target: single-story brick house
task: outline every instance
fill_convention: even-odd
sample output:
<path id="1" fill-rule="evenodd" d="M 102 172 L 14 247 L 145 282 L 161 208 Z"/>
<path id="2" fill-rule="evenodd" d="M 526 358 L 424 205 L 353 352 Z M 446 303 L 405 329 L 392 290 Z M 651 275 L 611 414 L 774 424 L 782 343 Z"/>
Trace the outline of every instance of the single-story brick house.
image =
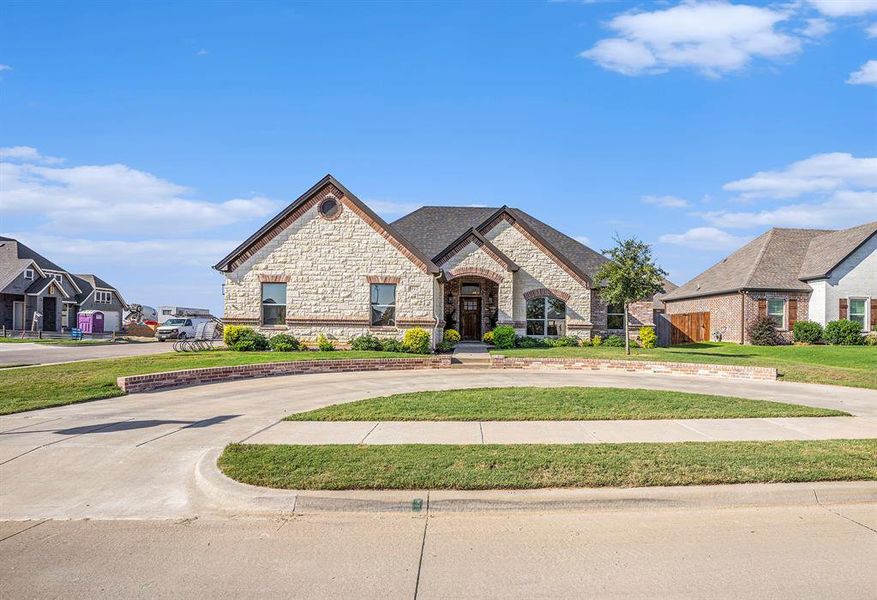
<path id="1" fill-rule="evenodd" d="M 78 313 L 84 310 L 98 310 L 104 313 L 104 328 L 105 332 L 120 331 L 122 324 L 122 313 L 127 305 L 118 290 L 102 279 L 92 274 L 74 274 L 69 272 L 15 239 L 0 236 L 0 326 L 10 330 L 31 330 L 34 326 L 34 314 L 38 314 L 36 330 L 52 332 L 61 332 L 77 326 Z"/>
<path id="2" fill-rule="evenodd" d="M 723 340 L 747 343 L 749 326 L 762 315 L 772 317 L 785 338 L 791 340 L 794 323 L 805 319 L 823 324 L 838 319 L 850 319 L 860 322 L 864 331 L 877 331 L 877 221 L 842 230 L 828 230 L 773 228 L 707 270 L 663 297 L 667 317 L 673 324 L 674 341 L 710 339 L 714 332 L 721 332 Z"/>
<path id="3" fill-rule="evenodd" d="M 622 312 L 601 301 L 593 278 L 606 257 L 518 209 L 506 207 L 424 207 L 390 224 L 385 221 L 329 174 L 214 266 L 224 277 L 225 323 L 251 325 L 269 333 L 282 330 L 309 341 L 321 333 L 342 343 L 366 332 L 399 337 L 406 328 L 421 327 L 430 331 L 435 343 L 447 327 L 459 330 L 464 340 L 480 340 L 483 333 L 502 323 L 513 326 L 521 335 L 546 336 L 608 334 L 622 331 Z M 630 307 L 632 330 L 654 323 L 655 301 L 649 298 Z"/>

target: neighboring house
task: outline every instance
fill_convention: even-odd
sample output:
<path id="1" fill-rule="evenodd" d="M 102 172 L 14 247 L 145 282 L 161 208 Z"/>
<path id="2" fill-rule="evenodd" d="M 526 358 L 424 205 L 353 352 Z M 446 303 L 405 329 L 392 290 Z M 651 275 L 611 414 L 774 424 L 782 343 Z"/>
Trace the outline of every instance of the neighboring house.
<path id="1" fill-rule="evenodd" d="M 71 273 L 14 239 L 0 236 L 0 327 L 15 330 L 31 330 L 34 324 L 34 313 L 43 315 L 37 319 L 36 330 L 58 332 L 65 331 L 76 326 L 78 313 L 83 310 L 101 310 L 105 317 L 104 325 L 105 331 L 117 331 L 121 329 L 122 311 L 127 304 L 116 289 L 95 275 Z"/>
<path id="2" fill-rule="evenodd" d="M 389 225 L 329 174 L 213 267 L 225 274 L 225 323 L 253 325 L 267 331 L 281 330 L 311 341 L 320 333 L 342 342 L 369 331 L 382 335 L 399 336 L 406 328 L 421 327 L 431 332 L 435 343 L 445 327 L 459 330 L 464 340 L 480 340 L 483 333 L 502 323 L 513 326 L 521 335 L 544 336 L 574 335 L 589 339 L 592 334 L 622 333 L 622 311 L 601 301 L 593 277 L 607 258 L 522 211 L 512 208 L 424 207 Z M 654 303 L 650 298 L 631 307 L 632 331 L 654 323 Z"/>
<path id="3" fill-rule="evenodd" d="M 791 339 L 791 331 L 796 321 L 811 320 L 823 325 L 836 319 L 850 319 L 860 323 L 865 332 L 877 330 L 877 222 L 837 231 L 825 230 L 773 228 L 693 279 L 663 297 L 667 316 L 673 324 L 674 341 L 711 339 L 713 332 L 721 332 L 724 341 L 749 342 L 748 327 L 761 316 L 770 316 L 786 339 Z"/>

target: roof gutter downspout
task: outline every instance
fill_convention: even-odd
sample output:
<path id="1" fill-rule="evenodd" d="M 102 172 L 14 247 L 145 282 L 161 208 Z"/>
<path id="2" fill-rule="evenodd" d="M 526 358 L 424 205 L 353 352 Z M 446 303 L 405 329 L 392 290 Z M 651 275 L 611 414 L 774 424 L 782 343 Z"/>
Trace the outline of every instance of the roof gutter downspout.
<path id="1" fill-rule="evenodd" d="M 434 319 L 432 347 L 434 351 L 439 338 L 438 338 L 440 318 L 437 311 L 443 309 L 444 304 L 444 293 L 442 287 L 443 272 L 439 269 L 439 273 L 435 274 L 435 282 L 439 287 L 440 294 L 439 295 L 440 301 L 437 307 L 434 302 L 434 313 L 433 315 Z"/>
<path id="2" fill-rule="evenodd" d="M 745 342 L 745 295 L 742 289 L 739 292 L 741 300 L 741 321 L 740 336 L 741 334 L 740 343 L 742 346 Z"/>

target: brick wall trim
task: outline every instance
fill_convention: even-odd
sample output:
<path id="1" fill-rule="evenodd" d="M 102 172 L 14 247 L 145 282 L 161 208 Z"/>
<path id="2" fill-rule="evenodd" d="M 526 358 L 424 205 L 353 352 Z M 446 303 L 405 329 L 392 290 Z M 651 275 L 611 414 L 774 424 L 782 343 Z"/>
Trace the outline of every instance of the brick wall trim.
<path id="1" fill-rule="evenodd" d="M 461 267 L 450 270 L 448 273 L 448 278 L 449 280 L 461 277 L 472 276 L 482 277 L 490 280 L 498 284 L 502 283 L 504 279 L 501 275 L 491 270 L 479 267 Z"/>
<path id="2" fill-rule="evenodd" d="M 366 280 L 371 284 L 394 284 L 398 285 L 401 281 L 401 278 L 397 276 L 389 276 L 367 275 Z"/>
<path id="3" fill-rule="evenodd" d="M 288 275 L 276 273 L 273 274 L 269 273 L 263 273 L 259 275 L 259 281 L 263 283 L 288 283 L 290 280 L 290 276 Z"/>
<path id="4" fill-rule="evenodd" d="M 523 295 L 526 300 L 549 297 L 552 297 L 561 300 L 565 302 L 569 300 L 570 294 L 559 290 L 544 288 L 538 288 L 524 293 Z"/>

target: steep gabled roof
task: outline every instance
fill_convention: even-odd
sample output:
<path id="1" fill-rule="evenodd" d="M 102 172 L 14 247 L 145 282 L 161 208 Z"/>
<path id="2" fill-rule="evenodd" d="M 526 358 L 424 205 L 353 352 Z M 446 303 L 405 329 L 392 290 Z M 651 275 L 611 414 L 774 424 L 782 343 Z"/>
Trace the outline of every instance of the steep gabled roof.
<path id="1" fill-rule="evenodd" d="M 813 239 L 810 244 L 800 269 L 799 278 L 803 281 L 828 277 L 833 270 L 850 255 L 877 233 L 877 221 L 843 230 L 827 233 Z"/>
<path id="2" fill-rule="evenodd" d="M 864 225 L 850 230 L 837 231 L 810 229 L 773 228 L 742 247 L 718 263 L 662 298 L 662 300 L 669 301 L 748 290 L 807 291 L 811 289 L 802 279 L 802 271 L 809 269 L 819 271 L 826 268 L 830 270 L 866 239 Z M 832 244 L 839 245 L 840 249 L 829 248 Z"/>
<path id="3" fill-rule="evenodd" d="M 217 271 L 229 271 L 234 269 L 233 263 L 252 247 L 266 238 L 271 239 L 285 229 L 284 220 L 309 201 L 312 197 L 326 186 L 331 184 L 336 188 L 360 211 L 380 229 L 412 255 L 414 262 L 420 261 L 429 273 L 438 273 L 439 270 L 429 257 L 409 241 L 398 231 L 382 219 L 329 173 L 284 209 L 214 266 Z"/>
<path id="4" fill-rule="evenodd" d="M 464 247 L 470 243 L 474 243 L 485 248 L 489 253 L 494 255 L 495 259 L 500 261 L 506 269 L 513 272 L 519 270 L 518 265 L 504 253 L 487 239 L 477 229 L 471 228 L 460 236 L 445 249 L 432 258 L 437 265 L 442 265 L 457 253 Z"/>
<path id="5" fill-rule="evenodd" d="M 31 260 L 37 264 L 41 269 L 45 269 L 66 272 L 64 269 L 17 240 L 10 238 L 0 236 L 0 243 L 11 243 L 16 245 L 16 254 L 19 259 Z"/>
<path id="6" fill-rule="evenodd" d="M 73 276 L 82 292 L 76 295 L 76 301 L 80 303 L 87 299 L 95 289 L 111 290 L 115 293 L 123 305 L 127 305 L 127 303 L 116 288 L 94 274 L 77 274 Z"/>

